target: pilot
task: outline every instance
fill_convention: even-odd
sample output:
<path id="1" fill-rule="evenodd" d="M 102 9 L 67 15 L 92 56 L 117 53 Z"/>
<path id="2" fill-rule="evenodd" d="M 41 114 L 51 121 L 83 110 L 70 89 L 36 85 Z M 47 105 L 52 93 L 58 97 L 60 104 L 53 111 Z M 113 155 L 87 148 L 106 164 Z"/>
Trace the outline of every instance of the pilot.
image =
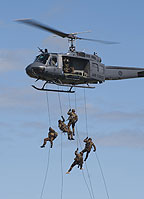
<path id="1" fill-rule="evenodd" d="M 82 169 L 83 163 L 83 154 L 82 150 L 79 154 L 78 151 L 78 147 L 77 150 L 75 152 L 76 158 L 75 156 L 74 161 L 70 167 L 70 168 L 67 173 L 66 171 L 66 174 L 69 174 L 73 167 L 77 165 L 78 165 L 78 169 L 80 166 L 81 171 L 83 168 Z"/>
<path id="2" fill-rule="evenodd" d="M 53 66 L 57 66 L 57 58 L 55 57 L 54 56 L 51 60 L 51 65 Z"/>
<path id="3" fill-rule="evenodd" d="M 84 153 L 86 152 L 86 156 L 84 160 L 85 161 L 86 161 L 90 152 L 93 146 L 94 150 L 93 149 L 94 153 L 96 151 L 96 147 L 94 143 L 93 143 L 91 138 L 86 137 L 84 140 L 85 144 L 85 148 L 81 151 Z"/>
<path id="4" fill-rule="evenodd" d="M 69 120 L 68 125 L 69 130 L 71 125 L 72 125 L 73 136 L 74 134 L 75 136 L 75 125 L 78 120 L 78 117 L 76 113 L 75 114 L 75 109 L 71 109 L 73 110 L 69 109 L 68 113 L 67 113 L 69 116 L 67 120 Z"/>
<path id="5" fill-rule="evenodd" d="M 41 148 L 45 147 L 45 146 L 48 140 L 49 142 L 50 140 L 51 145 L 51 149 L 53 145 L 53 141 L 58 135 L 58 133 L 54 131 L 55 130 L 50 127 L 49 130 L 48 137 L 44 139 L 44 142 L 42 146 L 41 147 Z"/>
<path id="6" fill-rule="evenodd" d="M 68 136 L 69 141 L 70 140 L 74 140 L 72 131 L 70 129 L 68 126 L 68 125 L 65 124 L 65 120 L 63 116 L 61 116 L 62 118 L 62 120 L 58 120 L 58 127 L 59 127 L 61 131 L 65 133 L 66 132 Z"/>

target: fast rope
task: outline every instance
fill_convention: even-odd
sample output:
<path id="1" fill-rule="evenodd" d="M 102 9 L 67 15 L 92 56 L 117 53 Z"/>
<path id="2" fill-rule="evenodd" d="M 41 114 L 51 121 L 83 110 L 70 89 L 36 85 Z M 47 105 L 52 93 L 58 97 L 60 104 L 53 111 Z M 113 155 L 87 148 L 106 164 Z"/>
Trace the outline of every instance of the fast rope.
<path id="1" fill-rule="evenodd" d="M 84 171 L 82 171 L 83 177 L 86 185 L 91 198 L 92 199 L 92 198 L 95 199 L 95 198 L 92 185 L 89 173 L 87 166 L 86 164 L 86 168 L 89 180 L 90 185 L 90 189 L 89 187 L 84 174 Z M 79 135 L 78 130 L 76 125 L 77 140 L 77 149 L 78 147 L 78 141 L 82 150 L 82 145 L 81 144 Z M 77 112 L 77 104 L 76 95 L 76 91 L 75 94 L 75 108 Z M 86 128 L 87 126 L 87 118 L 86 120 Z M 88 134 L 88 129 L 87 131 L 87 136 Z M 86 110 L 86 106 L 85 105 L 85 110 Z M 88 113 L 86 111 L 84 112 Z M 91 192 L 90 190 L 91 188 Z M 86 100 L 85 101 L 86 103 Z"/>
<path id="2" fill-rule="evenodd" d="M 107 196 L 108 199 L 109 199 L 109 196 L 107 187 L 105 179 L 101 165 L 98 157 L 97 153 L 95 153 L 97 161 L 98 161 L 98 164 L 100 169 L 104 184 Z M 86 121 L 86 125 L 87 137 L 88 135 L 88 130 L 87 117 L 87 113 L 86 104 L 86 100 L 85 87 L 84 90 L 84 94 L 85 108 Z M 86 164 L 86 169 L 88 169 L 87 166 Z"/>
<path id="3" fill-rule="evenodd" d="M 71 105 L 70 98 L 70 94 L 68 92 L 68 97 L 69 105 L 69 109 L 71 109 Z"/>
<path id="4" fill-rule="evenodd" d="M 85 177 L 84 172 L 82 169 L 82 173 L 83 175 L 84 181 L 86 185 L 91 199 L 93 199 L 91 192 Z M 77 126 L 76 124 L 76 128 L 77 142 L 77 149 L 78 147 L 78 141 L 80 146 L 81 150 L 82 148 L 79 136 Z M 77 109 L 76 96 L 76 89 L 75 92 L 75 109 L 77 113 Z M 68 93 L 69 107 L 69 109 L 71 109 L 71 105 L 69 93 Z"/>
<path id="5" fill-rule="evenodd" d="M 76 133 L 77 137 L 76 139 L 77 145 L 77 149 L 78 147 L 78 140 L 80 142 L 79 136 L 78 133 L 77 124 L 76 126 Z M 76 88 L 75 91 L 75 109 L 77 113 L 77 105 L 76 92 Z M 79 144 L 80 144 L 80 143 L 79 142 Z"/>
<path id="6" fill-rule="evenodd" d="M 45 174 L 43 183 L 41 192 L 40 199 L 42 199 L 45 186 L 47 178 L 48 171 L 49 167 L 50 151 L 50 145 L 49 147 L 48 154 L 47 165 Z M 48 119 L 49 125 L 51 125 L 50 110 L 49 106 L 49 102 L 48 93 L 46 92 L 47 106 Z"/>
<path id="7" fill-rule="evenodd" d="M 109 195 L 107 186 L 105 178 L 101 165 L 100 161 L 98 157 L 97 153 L 95 153 L 97 161 L 98 161 L 99 166 L 103 180 L 106 192 L 107 196 L 108 199 L 109 199 Z"/>
<path id="8" fill-rule="evenodd" d="M 84 89 L 84 97 L 85 111 L 85 116 L 86 124 L 86 128 L 87 138 L 88 136 L 88 126 L 87 117 L 87 113 L 86 102 L 86 98 L 85 87 Z"/>
<path id="9" fill-rule="evenodd" d="M 47 162 L 47 166 L 46 170 L 43 184 L 41 192 L 40 199 L 42 199 L 45 186 L 47 178 L 47 177 L 49 166 L 50 152 L 50 148 L 49 146 L 48 157 Z"/>
<path id="10" fill-rule="evenodd" d="M 49 100 L 48 92 L 46 92 L 47 105 L 47 110 L 49 122 L 50 127 L 51 125 L 51 120 L 50 113 Z"/>
<path id="11" fill-rule="evenodd" d="M 63 198 L 63 162 L 62 164 L 63 157 L 62 144 L 62 132 L 61 134 L 61 199 Z M 60 108 L 61 116 L 63 115 L 62 112 L 62 107 L 61 103 L 60 94 L 58 91 L 58 96 Z M 59 91 L 59 87 L 58 85 L 58 89 Z"/>

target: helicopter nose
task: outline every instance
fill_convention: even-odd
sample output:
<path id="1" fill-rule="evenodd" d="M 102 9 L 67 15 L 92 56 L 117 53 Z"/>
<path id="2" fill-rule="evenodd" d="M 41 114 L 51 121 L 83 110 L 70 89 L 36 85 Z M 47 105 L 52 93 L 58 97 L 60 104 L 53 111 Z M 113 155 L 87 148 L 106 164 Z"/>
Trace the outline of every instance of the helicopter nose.
<path id="1" fill-rule="evenodd" d="M 27 75 L 29 75 L 31 77 L 36 77 L 42 74 L 43 74 L 44 70 L 45 72 L 45 67 L 42 65 L 40 65 L 36 63 L 31 63 L 33 64 L 28 65 L 25 70 L 26 70 Z"/>
<path id="2" fill-rule="evenodd" d="M 32 76 L 32 64 L 31 64 L 27 66 L 25 70 L 26 70 L 27 75 Z"/>

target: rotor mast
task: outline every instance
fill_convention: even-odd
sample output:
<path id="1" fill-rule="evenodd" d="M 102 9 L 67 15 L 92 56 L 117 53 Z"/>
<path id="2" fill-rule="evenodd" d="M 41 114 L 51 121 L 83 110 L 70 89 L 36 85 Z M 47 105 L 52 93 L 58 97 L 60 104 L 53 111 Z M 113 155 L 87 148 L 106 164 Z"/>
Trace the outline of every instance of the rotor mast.
<path id="1" fill-rule="evenodd" d="M 70 38 L 68 41 L 70 42 L 69 51 L 71 52 L 75 52 L 76 46 L 74 46 L 74 43 L 75 39 L 74 38 Z"/>

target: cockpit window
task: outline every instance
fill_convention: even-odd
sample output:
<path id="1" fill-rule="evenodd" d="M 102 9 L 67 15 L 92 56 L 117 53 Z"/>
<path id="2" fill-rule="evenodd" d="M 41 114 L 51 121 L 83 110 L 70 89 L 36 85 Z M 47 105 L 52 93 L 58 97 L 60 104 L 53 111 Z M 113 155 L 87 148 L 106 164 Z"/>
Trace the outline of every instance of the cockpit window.
<path id="1" fill-rule="evenodd" d="M 56 56 L 52 56 L 49 61 L 49 65 L 54 66 L 58 67 L 57 66 L 58 64 L 57 61 L 57 57 Z"/>
<path id="2" fill-rule="evenodd" d="M 49 54 L 47 53 L 43 53 L 39 55 L 38 55 L 35 60 L 36 62 L 40 62 L 44 64 L 46 64 L 47 59 L 48 61 Z"/>

